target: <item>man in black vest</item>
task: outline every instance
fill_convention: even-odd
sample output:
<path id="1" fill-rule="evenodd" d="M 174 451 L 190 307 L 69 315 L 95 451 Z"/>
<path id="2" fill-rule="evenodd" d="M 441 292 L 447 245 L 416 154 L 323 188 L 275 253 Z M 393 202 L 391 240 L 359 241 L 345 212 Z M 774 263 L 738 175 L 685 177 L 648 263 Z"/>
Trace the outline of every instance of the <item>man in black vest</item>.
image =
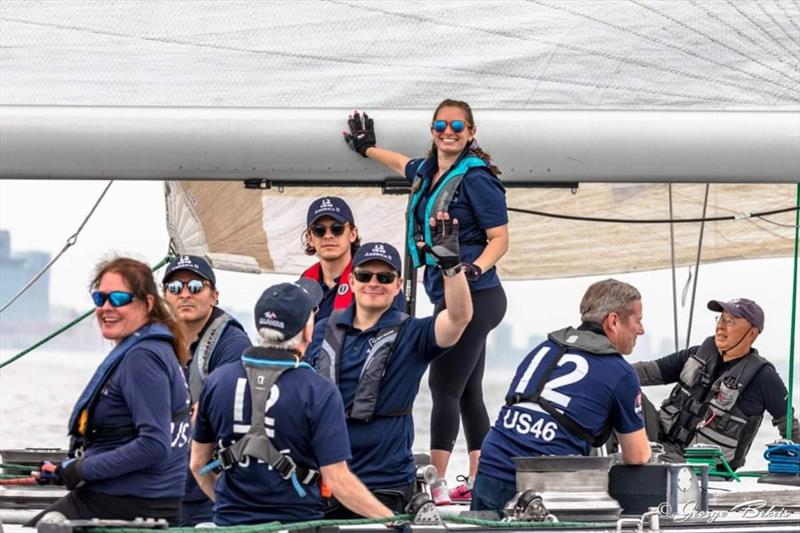
<path id="1" fill-rule="evenodd" d="M 706 339 L 703 343 L 653 361 L 634 364 L 642 386 L 678 383 L 658 411 L 659 439 L 665 449 L 663 460 L 670 462 L 684 462 L 684 448 L 697 444 L 715 445 L 720 447 L 725 458 L 734 470 L 742 466 L 761 423 L 764 411 L 768 411 L 781 436 L 785 436 L 787 420 L 787 389 L 772 364 L 762 357 L 752 345 L 764 327 L 764 313 L 761 307 L 751 300 L 741 298 L 726 302 L 712 299 L 708 304 L 708 309 L 722 314 L 717 317 L 715 335 Z M 795 418 L 793 424 L 793 440 L 798 441 L 800 431 Z"/>
<path id="2" fill-rule="evenodd" d="M 164 297 L 173 310 L 177 319 L 186 329 L 193 358 L 187 369 L 187 380 L 189 384 L 192 405 L 195 406 L 206 377 L 215 369 L 229 362 L 239 361 L 242 353 L 252 346 L 241 324 L 233 317 L 218 307 L 219 293 L 216 287 L 216 277 L 210 265 L 201 256 L 183 255 L 175 258 L 166 269 L 163 279 Z M 193 526 L 201 522 L 212 521 L 213 504 L 200 489 L 190 472 L 187 479 L 186 491 L 182 505 L 180 526 Z"/>
<path id="3" fill-rule="evenodd" d="M 427 252 L 436 254 L 443 272 L 446 308 L 434 317 L 411 318 L 392 306 L 401 286 L 401 258 L 397 250 L 388 243 L 375 242 L 362 245 L 355 255 L 350 281 L 355 297 L 354 304 L 317 323 L 309 351 L 309 361 L 321 375 L 335 382 L 342 394 L 353 457 L 349 464 L 351 469 L 382 502 L 395 512 L 401 512 L 412 495 L 414 484 L 414 467 L 412 453 L 414 434 L 411 412 L 420 381 L 431 361 L 457 342 L 472 316 L 472 304 L 468 285 L 459 260 L 457 223 L 450 223 L 447 213 L 438 213 L 433 246 Z M 353 515 L 333 502 L 325 517 L 346 518 Z"/>

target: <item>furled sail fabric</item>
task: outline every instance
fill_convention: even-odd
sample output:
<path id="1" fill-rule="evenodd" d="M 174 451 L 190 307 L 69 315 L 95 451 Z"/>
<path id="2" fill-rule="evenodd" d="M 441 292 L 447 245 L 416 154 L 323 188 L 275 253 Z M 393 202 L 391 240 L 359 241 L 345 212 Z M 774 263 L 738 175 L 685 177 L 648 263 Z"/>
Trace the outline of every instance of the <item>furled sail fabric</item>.
<path id="1" fill-rule="evenodd" d="M 313 199 L 324 194 L 344 196 L 352 206 L 362 240 L 385 240 L 402 249 L 403 244 L 405 197 L 384 195 L 376 188 L 332 188 L 288 187 L 282 190 L 246 190 L 240 182 L 181 182 L 167 183 L 167 201 L 170 232 L 177 250 L 209 256 L 216 267 L 245 271 L 298 273 L 314 261 L 302 253 L 300 237 L 305 227 L 305 211 Z M 545 279 L 669 268 L 671 261 L 669 224 L 614 223 L 565 220 L 546 216 L 511 212 L 510 217 L 511 248 L 499 266 L 504 279 Z M 711 184 L 706 218 L 736 217 L 732 219 L 705 223 L 702 256 L 703 263 L 748 258 L 790 256 L 793 252 L 794 212 L 788 212 L 756 218 L 748 215 L 793 207 L 795 190 L 794 185 Z M 582 184 L 576 189 L 508 189 L 508 207 L 572 216 L 640 220 L 669 220 L 668 184 Z M 705 184 L 673 184 L 673 218 L 693 219 L 702 218 Z M 678 223 L 674 225 L 676 265 L 683 266 L 696 262 L 700 223 Z"/>

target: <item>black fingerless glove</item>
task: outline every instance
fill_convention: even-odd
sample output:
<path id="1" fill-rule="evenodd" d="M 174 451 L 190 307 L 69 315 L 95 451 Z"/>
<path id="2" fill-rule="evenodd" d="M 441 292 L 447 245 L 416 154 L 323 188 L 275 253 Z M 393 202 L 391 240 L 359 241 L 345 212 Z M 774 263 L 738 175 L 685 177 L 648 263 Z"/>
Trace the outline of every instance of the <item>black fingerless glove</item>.
<path id="1" fill-rule="evenodd" d="M 363 121 L 361 116 L 356 110 L 348 121 L 349 132 L 343 132 L 344 140 L 349 144 L 350 148 L 364 157 L 367 157 L 366 152 L 368 148 L 375 147 L 376 143 L 373 120 L 365 113 L 363 115 Z"/>
<path id="2" fill-rule="evenodd" d="M 433 246 L 425 245 L 424 249 L 426 253 L 433 255 L 437 260 L 438 265 L 446 276 L 452 276 L 461 271 L 460 250 L 458 239 L 459 229 L 457 224 L 450 220 L 436 220 L 431 227 L 432 239 Z"/>

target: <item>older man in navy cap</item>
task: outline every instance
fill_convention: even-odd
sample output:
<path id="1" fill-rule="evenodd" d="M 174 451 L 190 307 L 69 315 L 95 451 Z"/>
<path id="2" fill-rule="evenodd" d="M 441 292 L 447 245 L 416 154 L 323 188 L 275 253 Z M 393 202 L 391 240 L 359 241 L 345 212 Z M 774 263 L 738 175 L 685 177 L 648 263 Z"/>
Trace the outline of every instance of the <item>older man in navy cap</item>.
<path id="1" fill-rule="evenodd" d="M 708 309 L 717 313 L 715 335 L 706 339 L 703 343 L 653 361 L 634 364 L 642 386 L 678 383 L 658 411 L 659 427 L 659 440 L 665 447 L 664 459 L 671 462 L 683 462 L 685 448 L 697 444 L 719 445 L 726 460 L 733 469 L 741 468 L 760 425 L 764 412 L 768 411 L 781 436 L 785 435 L 787 419 L 791 414 L 787 413 L 787 389 L 771 363 L 761 356 L 752 345 L 764 328 L 764 313 L 761 307 L 752 300 L 741 298 L 728 301 L 712 300 L 708 302 Z M 793 423 L 793 440 L 797 442 L 800 437 L 797 419 Z"/>
<path id="2" fill-rule="evenodd" d="M 177 319 L 184 327 L 188 335 L 192 359 L 186 371 L 192 404 L 197 402 L 204 381 L 213 370 L 227 363 L 239 360 L 244 350 L 250 347 L 251 343 L 241 324 L 232 316 L 217 306 L 219 299 L 215 273 L 207 261 L 201 257 L 192 255 L 178 255 L 167 267 L 162 281 L 165 299 L 171 307 Z M 191 526 L 212 520 L 213 505 L 196 484 L 193 476 L 188 475 L 179 526 Z"/>
<path id="3" fill-rule="evenodd" d="M 437 256 L 444 275 L 445 309 L 433 317 L 411 318 L 391 306 L 401 287 L 401 255 L 389 243 L 375 242 L 363 244 L 355 254 L 350 281 L 356 301 L 346 309 L 333 312 L 330 317 L 318 322 L 309 351 L 309 360 L 321 374 L 337 384 L 344 402 L 353 457 L 350 464 L 353 471 L 381 501 L 394 511 L 401 512 L 412 495 L 414 483 L 414 467 L 411 449 L 415 437 L 411 412 L 421 379 L 431 361 L 457 342 L 472 316 L 472 304 L 468 285 L 460 264 L 456 223 L 451 224 L 447 213 L 439 213 L 435 233 L 434 246 L 427 251 Z M 350 517 L 346 511 L 332 501 L 326 516 L 330 518 Z"/>
<path id="4" fill-rule="evenodd" d="M 215 500 L 214 523 L 223 526 L 265 523 L 270 521 L 291 522 L 320 518 L 323 514 L 320 485 L 320 478 L 338 499 L 359 515 L 374 518 L 390 517 L 393 513 L 373 497 L 366 488 L 349 470 L 346 462 L 351 456 L 341 397 L 334 384 L 315 373 L 302 359 L 313 332 L 313 315 L 322 295 L 316 284 L 282 283 L 266 289 L 255 306 L 255 321 L 260 345 L 245 351 L 240 364 L 225 365 L 209 376 L 200 397 L 190 465 L 200 486 L 210 498 Z"/>

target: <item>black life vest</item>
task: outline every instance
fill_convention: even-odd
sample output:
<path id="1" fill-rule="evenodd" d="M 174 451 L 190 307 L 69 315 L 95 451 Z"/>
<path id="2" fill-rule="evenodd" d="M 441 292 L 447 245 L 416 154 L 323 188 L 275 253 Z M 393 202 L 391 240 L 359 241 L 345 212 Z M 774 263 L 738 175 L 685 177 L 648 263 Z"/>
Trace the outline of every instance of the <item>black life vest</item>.
<path id="1" fill-rule="evenodd" d="M 270 348 L 254 347 L 247 350 L 242 358 L 247 377 L 251 401 L 251 418 L 249 431 L 239 439 L 227 447 L 218 449 L 215 453 L 214 458 L 204 469 L 227 470 L 237 465 L 247 456 L 261 460 L 272 467 L 284 480 L 291 481 L 298 494 L 303 498 L 306 493 L 299 484 L 309 485 L 319 481 L 320 475 L 317 470 L 297 464 L 289 455 L 280 453 L 268 437 L 265 425 L 265 412 L 271 389 L 283 373 L 289 370 L 305 368 L 314 371 L 309 364 L 300 361 L 299 357 L 292 351 Z"/>
<path id="2" fill-rule="evenodd" d="M 347 414 L 348 420 L 357 421 L 366 423 L 377 417 L 388 417 L 409 415 L 412 411 L 413 404 L 395 411 L 376 412 L 381 390 L 382 381 L 395 350 L 395 346 L 403 323 L 410 317 L 402 312 L 399 324 L 380 329 L 375 336 L 363 366 L 352 405 Z M 317 362 L 317 371 L 321 375 L 339 385 L 341 354 L 348 327 L 336 324 L 344 311 L 338 310 L 330 315 L 324 334 L 324 338 Z"/>
<path id="3" fill-rule="evenodd" d="M 696 352 L 688 358 L 681 371 L 678 382 L 662 405 L 659 414 L 660 431 L 663 439 L 686 447 L 697 444 L 712 444 L 720 447 L 726 460 L 734 470 L 743 465 L 746 456 L 761 423 L 763 413 L 756 416 L 747 416 L 737 405 L 742 393 L 763 366 L 771 364 L 754 350 L 736 364 L 725 370 L 712 382 L 713 377 L 723 361 L 716 347 L 713 336 L 704 341 Z"/>

